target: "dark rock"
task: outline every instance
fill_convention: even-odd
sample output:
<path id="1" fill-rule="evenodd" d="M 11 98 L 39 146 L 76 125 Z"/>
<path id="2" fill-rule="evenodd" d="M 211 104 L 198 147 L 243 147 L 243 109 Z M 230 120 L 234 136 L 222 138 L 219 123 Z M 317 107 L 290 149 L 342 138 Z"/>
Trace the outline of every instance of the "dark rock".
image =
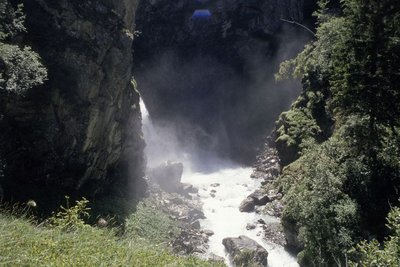
<path id="1" fill-rule="evenodd" d="M 246 229 L 248 230 L 252 230 L 256 228 L 256 225 L 254 224 L 249 223 L 246 225 Z"/>
<path id="2" fill-rule="evenodd" d="M 257 222 L 260 224 L 261 224 L 265 225 L 266 223 L 263 219 L 259 219 Z"/>
<path id="3" fill-rule="evenodd" d="M 248 196 L 249 197 L 253 199 L 254 200 L 254 204 L 257 205 L 264 205 L 270 201 L 270 200 L 267 193 L 265 193 L 262 189 L 258 189 Z"/>
<path id="4" fill-rule="evenodd" d="M 198 193 L 198 189 L 194 187 L 192 186 L 194 185 L 184 183 L 180 183 L 178 186 L 178 188 L 177 193 L 178 193 L 184 196 L 189 197 L 191 196 L 188 194 L 194 194 Z"/>
<path id="5" fill-rule="evenodd" d="M 207 236 L 211 236 L 215 234 L 214 233 L 212 230 L 208 230 L 206 229 L 201 231 Z"/>
<path id="6" fill-rule="evenodd" d="M 255 206 L 254 199 L 249 197 L 248 197 L 242 201 L 239 207 L 239 210 L 242 212 L 250 212 L 254 211 Z"/>
<path id="7" fill-rule="evenodd" d="M 23 1 L 26 20 L 27 34 L 23 37 L 40 54 L 43 64 L 48 68 L 49 78 L 42 86 L 30 90 L 25 97 L 0 94 L 0 104 L 4 116 L 0 123 L 1 135 L 8 142 L 1 146 L 1 157 L 6 163 L 4 186 L 5 198 L 17 201 L 32 198 L 38 201 L 38 207 L 53 204 L 57 207 L 64 195 L 93 197 L 105 194 L 117 194 L 124 197 L 132 197 L 142 195 L 146 192 L 146 184 L 142 183 L 144 174 L 143 140 L 141 128 L 141 113 L 139 107 L 139 95 L 132 81 L 132 45 L 134 37 L 137 0 L 117 1 L 92 1 L 43 0 L 39 1 Z M 56 207 L 47 207 L 52 210 Z"/>
<path id="8" fill-rule="evenodd" d="M 200 229 L 201 227 L 200 221 L 198 220 L 195 221 L 190 224 L 190 226 L 196 229 Z"/>
<path id="9" fill-rule="evenodd" d="M 179 192 L 182 187 L 181 181 L 181 177 L 183 172 L 183 164 L 179 162 L 174 162 L 166 161 L 165 163 L 157 167 L 148 170 L 148 174 L 149 180 L 153 181 L 160 185 L 161 188 L 167 192 L 171 193 L 175 192 Z"/>
<path id="10" fill-rule="evenodd" d="M 222 242 L 230 256 L 231 256 L 235 265 L 240 266 L 259 266 L 266 267 L 268 264 L 268 252 L 259 244 L 255 241 L 247 237 L 242 235 L 237 238 L 224 238 Z"/>
<path id="11" fill-rule="evenodd" d="M 221 185 L 218 183 L 214 183 L 209 186 L 213 187 L 218 187 Z"/>
<path id="12" fill-rule="evenodd" d="M 244 200 L 241 203 L 239 207 L 239 210 L 242 212 L 250 212 L 254 211 L 255 207 L 255 206 L 259 206 L 264 205 L 270 201 L 270 200 L 267 194 L 261 189 L 258 189 L 251 194 Z"/>
<path id="13" fill-rule="evenodd" d="M 284 237 L 285 235 L 287 247 L 291 250 L 295 251 L 299 251 L 303 248 L 303 244 L 300 241 L 298 237 L 298 230 L 295 224 L 291 223 L 292 222 L 285 221 L 283 225 Z"/>
<path id="14" fill-rule="evenodd" d="M 202 130 L 193 132 L 193 127 L 178 124 L 182 138 L 190 132 L 191 140 L 206 149 L 212 148 L 221 153 L 230 150 L 233 157 L 253 156 L 267 127 L 266 116 L 275 119 L 283 105 L 282 101 L 290 104 L 290 96 L 283 90 L 273 90 L 273 84 L 266 91 L 264 86 L 255 85 L 253 80 L 263 81 L 273 77 L 275 66 L 270 60 L 290 41 L 282 37 L 282 28 L 296 31 L 296 27 L 288 27 L 280 18 L 286 18 L 300 23 L 304 22 L 306 4 L 315 0 L 296 1 L 292 0 L 265 0 L 249 1 L 237 0 L 191 1 L 184 0 L 166 1 L 153 0 L 151 1 L 140 1 L 137 19 L 138 30 L 142 33 L 134 44 L 136 68 L 135 75 L 150 113 L 155 120 L 176 122 L 177 115 L 186 123 L 194 125 Z M 212 15 L 208 20 L 200 22 L 193 19 L 192 14 L 197 9 L 209 9 Z M 295 48 L 286 50 L 293 54 L 286 57 L 295 56 L 304 43 L 303 38 L 297 38 Z M 232 90 L 237 84 L 241 86 L 242 90 Z M 254 78 L 254 70 L 264 70 L 259 72 Z M 224 134 L 221 134 L 221 124 L 224 124 Z M 231 99 L 222 103 L 220 99 Z M 276 97 L 269 96 L 273 91 Z"/>

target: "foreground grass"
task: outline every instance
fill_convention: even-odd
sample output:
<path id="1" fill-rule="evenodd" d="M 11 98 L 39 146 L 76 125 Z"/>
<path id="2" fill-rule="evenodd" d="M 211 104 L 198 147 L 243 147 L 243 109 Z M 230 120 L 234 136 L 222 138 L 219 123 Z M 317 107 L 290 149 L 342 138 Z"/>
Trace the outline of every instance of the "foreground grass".
<path id="1" fill-rule="evenodd" d="M 101 229 L 84 224 L 74 228 L 69 228 L 54 226 L 39 226 L 27 219 L 3 213 L 0 214 L 0 266 L 153 266 L 157 267 L 162 266 L 225 266 L 222 264 L 212 263 L 193 257 L 183 257 L 175 255 L 162 246 L 152 245 L 146 240 L 136 239 L 132 240 L 128 238 L 121 237 L 117 237 L 111 229 Z"/>

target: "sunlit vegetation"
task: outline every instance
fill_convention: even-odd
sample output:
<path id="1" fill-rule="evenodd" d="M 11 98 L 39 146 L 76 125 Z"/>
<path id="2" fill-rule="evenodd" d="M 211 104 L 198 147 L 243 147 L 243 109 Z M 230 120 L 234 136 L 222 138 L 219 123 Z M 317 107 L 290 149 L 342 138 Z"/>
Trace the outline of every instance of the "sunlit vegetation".
<path id="1" fill-rule="evenodd" d="M 385 224 L 390 208 L 398 204 L 400 181 L 400 52 L 400 1 L 379 1 L 343 0 L 340 9 L 331 9 L 330 1 L 319 1 L 317 36 L 295 59 L 283 63 L 276 78 L 280 79 L 293 75 L 303 81 L 303 92 L 289 111 L 281 115 L 277 128 L 277 146 L 285 166 L 279 182 L 284 194 L 285 208 L 282 220 L 286 228 L 294 230 L 300 243 L 298 258 L 302 266 L 343 266 L 351 260 L 362 266 L 398 266 L 400 255 L 398 248 L 399 232 L 395 225 L 398 221 L 398 208 L 389 214 L 389 224 L 393 230 L 389 238 Z M 349 251 L 354 245 L 359 253 L 357 258 Z M 357 243 L 375 237 L 374 241 Z"/>
<path id="2" fill-rule="evenodd" d="M 219 263 L 210 263 L 194 257 L 177 256 L 171 252 L 161 243 L 155 243 L 151 240 L 147 239 L 148 235 L 135 236 L 136 232 L 129 231 L 125 234 L 117 234 L 117 229 L 87 225 L 84 220 L 88 215 L 89 210 L 85 199 L 68 208 L 63 208 L 46 221 L 39 223 L 32 216 L 32 209 L 2 209 L 0 216 L 0 265 L 5 266 L 155 266 L 225 266 Z M 139 228 L 148 234 L 152 228 L 150 238 L 156 235 L 163 236 L 164 229 L 158 228 L 153 228 L 153 224 L 148 225 L 148 220 L 139 220 L 143 215 L 133 215 L 133 222 L 127 222 L 128 228 Z M 140 214 L 149 213 L 141 208 Z"/>

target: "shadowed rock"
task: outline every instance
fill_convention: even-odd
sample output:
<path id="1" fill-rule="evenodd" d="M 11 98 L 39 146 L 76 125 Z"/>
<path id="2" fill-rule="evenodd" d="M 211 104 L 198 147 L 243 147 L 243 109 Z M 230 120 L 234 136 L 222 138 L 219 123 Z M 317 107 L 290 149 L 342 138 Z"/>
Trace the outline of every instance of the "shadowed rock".
<path id="1" fill-rule="evenodd" d="M 179 162 L 174 162 L 166 161 L 165 163 L 159 166 L 149 170 L 148 175 L 149 179 L 154 182 L 158 184 L 164 190 L 169 193 L 178 192 L 181 187 L 181 179 L 183 171 L 183 164 Z"/>
<path id="2" fill-rule="evenodd" d="M 239 210 L 242 212 L 252 212 L 257 204 L 257 206 L 259 206 L 264 205 L 270 201 L 268 194 L 266 193 L 261 189 L 258 189 L 251 194 L 244 200 L 241 203 L 239 207 Z"/>

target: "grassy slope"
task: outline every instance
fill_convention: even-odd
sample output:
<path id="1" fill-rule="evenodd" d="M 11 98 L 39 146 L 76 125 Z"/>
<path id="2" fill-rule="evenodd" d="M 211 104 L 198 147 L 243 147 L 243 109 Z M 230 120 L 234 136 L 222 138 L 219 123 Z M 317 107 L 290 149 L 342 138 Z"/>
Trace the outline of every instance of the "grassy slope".
<path id="1" fill-rule="evenodd" d="M 223 264 L 207 262 L 194 257 L 183 257 L 175 255 L 170 252 L 161 245 L 153 245 L 144 239 L 138 238 L 133 239 L 127 236 L 117 238 L 111 229 L 101 229 L 86 225 L 70 231 L 57 227 L 43 226 L 38 226 L 29 220 L 4 213 L 0 213 L 0 266 L 156 266 L 224 266 Z"/>

